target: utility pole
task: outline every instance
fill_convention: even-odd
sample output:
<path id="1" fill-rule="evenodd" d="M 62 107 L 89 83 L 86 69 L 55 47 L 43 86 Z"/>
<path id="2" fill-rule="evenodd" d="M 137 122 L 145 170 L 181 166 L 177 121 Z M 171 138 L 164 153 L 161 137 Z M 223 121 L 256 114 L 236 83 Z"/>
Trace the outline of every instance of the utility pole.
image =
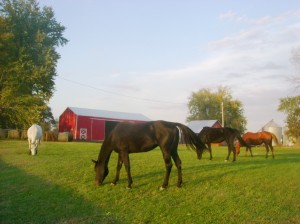
<path id="1" fill-rule="evenodd" d="M 222 127 L 224 127 L 224 104 L 222 100 L 221 104 L 221 108 L 222 120 Z"/>

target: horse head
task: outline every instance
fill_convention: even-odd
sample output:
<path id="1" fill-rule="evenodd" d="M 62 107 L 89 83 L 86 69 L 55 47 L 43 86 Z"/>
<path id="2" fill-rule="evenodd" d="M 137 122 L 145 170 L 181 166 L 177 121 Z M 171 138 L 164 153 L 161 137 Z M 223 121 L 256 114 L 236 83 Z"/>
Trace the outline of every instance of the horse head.
<path id="1" fill-rule="evenodd" d="M 196 148 L 197 158 L 200 160 L 202 157 L 203 152 L 207 149 L 206 145 L 202 142 L 200 138 L 198 138 L 198 143 Z"/>
<path id="2" fill-rule="evenodd" d="M 34 143 L 32 145 L 31 143 L 31 148 L 30 149 L 31 155 L 37 155 L 38 148 L 38 144 Z"/>
<path id="3" fill-rule="evenodd" d="M 102 184 L 107 175 L 108 175 L 109 171 L 107 164 L 105 166 L 104 164 L 99 162 L 100 161 L 92 160 L 94 162 L 95 166 L 94 168 L 96 173 L 95 180 L 95 184 L 98 186 Z"/>
<path id="4" fill-rule="evenodd" d="M 238 156 L 240 153 L 241 144 L 238 140 L 236 143 L 235 141 L 235 147 L 236 155 Z"/>

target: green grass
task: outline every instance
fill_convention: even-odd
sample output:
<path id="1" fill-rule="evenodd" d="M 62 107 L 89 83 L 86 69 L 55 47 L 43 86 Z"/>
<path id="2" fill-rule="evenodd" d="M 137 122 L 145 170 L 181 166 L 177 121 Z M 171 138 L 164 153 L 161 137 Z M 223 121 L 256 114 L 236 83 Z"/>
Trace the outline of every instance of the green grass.
<path id="1" fill-rule="evenodd" d="M 183 185 L 180 189 L 176 187 L 177 179 L 177 171 L 174 165 L 172 170 L 168 188 L 164 191 L 159 191 L 163 178 L 165 170 L 161 152 L 158 148 L 150 152 L 130 155 L 133 184 L 131 190 L 126 189 L 127 180 L 125 171 L 122 167 L 120 183 L 114 187 L 109 184 L 114 178 L 117 158 L 117 154 L 113 153 L 109 164 L 110 172 L 103 185 L 97 188 L 94 184 L 94 168 L 91 159 L 97 159 L 100 143 L 58 143 L 42 142 L 38 156 L 29 156 L 26 141 L 14 141 L 0 140 L 0 198 L 0 213 L 1 223 L 140 223 L 300 223 L 300 148 L 275 148 L 276 158 L 265 159 L 265 150 L 261 148 L 253 148 L 254 157 L 244 157 L 244 148 L 236 163 L 224 162 L 228 150 L 224 147 L 213 147 L 213 161 L 209 161 L 207 152 L 200 161 L 196 159 L 196 153 L 180 145 L 179 150 L 179 155 L 182 161 L 183 175 Z"/>

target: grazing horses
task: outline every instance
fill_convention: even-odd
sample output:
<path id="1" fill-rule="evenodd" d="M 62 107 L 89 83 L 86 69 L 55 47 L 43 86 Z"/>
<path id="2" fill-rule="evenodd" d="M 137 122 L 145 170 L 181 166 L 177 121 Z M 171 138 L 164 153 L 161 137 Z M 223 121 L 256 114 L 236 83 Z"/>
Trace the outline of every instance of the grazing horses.
<path id="1" fill-rule="evenodd" d="M 245 143 L 241 137 L 240 133 L 238 130 L 231 128 L 227 127 L 221 128 L 217 128 L 205 127 L 199 132 L 198 136 L 203 143 L 207 144 L 210 155 L 210 160 L 212 160 L 212 156 L 211 143 L 220 143 L 224 141 L 226 141 L 226 142 L 228 146 L 228 154 L 225 160 L 225 161 L 229 161 L 228 160 L 232 150 L 233 152 L 233 162 L 236 161 L 236 156 L 234 144 L 236 139 L 243 144 L 245 144 Z"/>
<path id="2" fill-rule="evenodd" d="M 42 135 L 42 129 L 39 125 L 35 124 L 34 124 L 28 129 L 27 133 L 29 146 L 29 154 L 33 155 L 37 155 L 38 149 L 38 145 L 40 142 Z"/>
<path id="3" fill-rule="evenodd" d="M 250 151 L 251 157 L 253 157 L 251 146 L 254 146 L 264 144 L 266 149 L 266 158 L 268 158 L 269 148 L 271 148 L 272 153 L 272 157 L 275 158 L 274 154 L 274 150 L 272 144 L 273 138 L 276 144 L 278 144 L 278 140 L 276 136 L 273 133 L 265 131 L 260 132 L 255 133 L 249 132 L 245 133 L 242 137 L 245 142 L 246 142 L 248 146 L 246 146 L 246 155 L 248 150 Z M 236 146 L 236 151 L 238 155 L 240 152 L 240 147 L 246 145 L 240 144 L 238 143 Z"/>
<path id="4" fill-rule="evenodd" d="M 146 152 L 152 150 L 158 146 L 159 146 L 162 152 L 164 161 L 165 163 L 166 171 L 163 183 L 161 187 L 161 190 L 165 189 L 168 185 L 169 178 L 172 166 L 171 157 L 174 161 L 178 171 L 178 179 L 177 186 L 180 187 L 182 183 L 182 178 L 181 161 L 177 152 L 179 137 L 179 129 L 187 147 L 188 146 L 195 150 L 200 160 L 205 146 L 200 140 L 199 140 L 194 132 L 186 126 L 182 124 L 164 121 L 150 121 L 152 122 L 138 123 L 135 124 L 126 122 L 122 122 L 116 125 L 109 135 L 104 141 L 101 147 L 97 161 L 93 160 L 95 167 L 96 174 L 95 179 L 96 185 L 101 185 L 109 172 L 108 167 L 110 156 L 113 150 L 118 153 L 118 158 L 116 176 L 112 183 L 113 185 L 117 184 L 122 164 L 124 163 L 128 179 L 128 188 L 131 188 L 132 183 L 132 179 L 130 171 L 130 165 L 129 154 L 132 153 Z M 150 157 L 148 161 L 152 161 Z"/>

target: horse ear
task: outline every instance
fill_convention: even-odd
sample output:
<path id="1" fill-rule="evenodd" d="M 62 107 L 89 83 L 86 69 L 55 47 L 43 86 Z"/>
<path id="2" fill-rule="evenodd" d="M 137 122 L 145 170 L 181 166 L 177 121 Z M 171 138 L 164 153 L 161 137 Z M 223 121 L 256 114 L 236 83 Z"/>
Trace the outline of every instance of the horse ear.
<path id="1" fill-rule="evenodd" d="M 92 159 L 92 162 L 96 164 L 99 162 L 97 161 Z"/>

